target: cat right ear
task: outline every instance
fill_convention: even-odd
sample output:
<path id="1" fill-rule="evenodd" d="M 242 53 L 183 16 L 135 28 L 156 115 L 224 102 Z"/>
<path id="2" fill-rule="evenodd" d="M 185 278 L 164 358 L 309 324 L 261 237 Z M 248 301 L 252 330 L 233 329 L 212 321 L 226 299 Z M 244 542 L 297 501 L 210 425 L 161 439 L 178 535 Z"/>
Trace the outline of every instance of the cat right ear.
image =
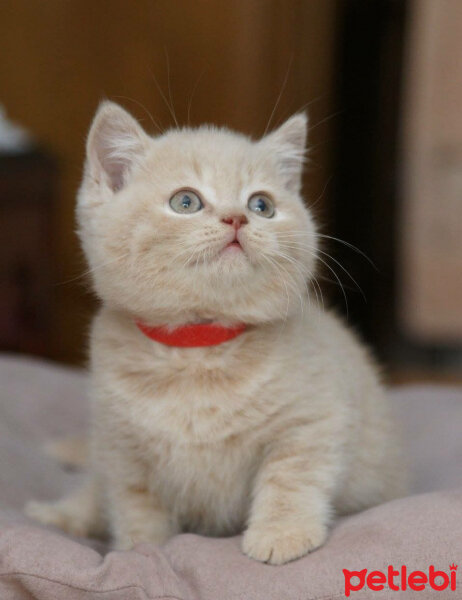
<path id="1" fill-rule="evenodd" d="M 141 160 L 147 150 L 149 138 L 137 121 L 126 111 L 116 103 L 105 101 L 100 106 L 94 118 L 87 140 L 87 173 L 91 178 L 93 182 L 100 186 L 104 186 L 114 193 L 120 190 L 127 184 L 131 171 L 135 164 Z"/>
<path id="2" fill-rule="evenodd" d="M 308 119 L 306 113 L 301 112 L 291 117 L 274 131 L 268 134 L 261 142 L 271 149 L 271 151 L 276 158 L 279 166 L 281 176 L 290 190 L 298 193 L 301 187 L 303 166 L 305 160 Z"/>

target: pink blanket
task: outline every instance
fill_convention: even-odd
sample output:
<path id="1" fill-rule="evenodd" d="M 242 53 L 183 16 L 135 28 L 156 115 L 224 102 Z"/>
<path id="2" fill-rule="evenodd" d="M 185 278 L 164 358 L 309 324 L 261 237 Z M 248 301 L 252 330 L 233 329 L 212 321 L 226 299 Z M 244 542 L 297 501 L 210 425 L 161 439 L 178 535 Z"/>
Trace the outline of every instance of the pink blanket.
<path id="1" fill-rule="evenodd" d="M 352 598 L 365 599 L 462 598 L 462 564 L 457 572 L 449 569 L 452 563 L 458 564 L 462 555 L 462 390 L 431 386 L 398 388 L 390 391 L 397 417 L 405 433 L 411 469 L 414 476 L 414 494 L 338 521 L 324 547 L 302 559 L 281 567 L 267 566 L 248 559 L 240 552 L 240 538 L 211 539 L 189 534 L 178 535 L 161 548 L 143 545 L 129 552 L 108 552 L 101 542 L 72 539 L 57 531 L 48 530 L 26 519 L 20 510 L 28 499 L 57 499 L 77 484 L 81 474 L 68 472 L 41 452 L 43 441 L 84 430 L 87 420 L 85 375 L 79 371 L 29 359 L 6 356 L 0 359 L 0 600 L 107 599 L 134 600 L 326 600 L 344 598 L 347 590 Z M 406 590 L 402 590 L 402 574 L 386 581 L 381 591 L 370 592 L 382 572 L 386 578 L 389 564 L 396 570 L 407 567 Z M 448 588 L 437 593 L 433 585 L 443 585 L 453 572 L 457 576 L 455 593 Z M 413 589 L 419 580 L 408 576 L 416 569 L 426 576 L 425 593 Z M 431 584 L 430 565 L 444 573 Z M 358 579 L 350 571 L 364 571 Z M 380 573 L 368 579 L 372 570 Z"/>

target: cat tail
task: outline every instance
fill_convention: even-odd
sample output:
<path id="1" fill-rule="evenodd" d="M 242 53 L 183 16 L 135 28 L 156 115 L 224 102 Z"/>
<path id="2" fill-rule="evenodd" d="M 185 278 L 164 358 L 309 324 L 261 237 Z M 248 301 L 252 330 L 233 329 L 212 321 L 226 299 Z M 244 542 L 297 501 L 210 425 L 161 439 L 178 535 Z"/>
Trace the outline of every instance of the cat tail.
<path id="1" fill-rule="evenodd" d="M 88 465 L 89 459 L 89 440 L 83 435 L 74 435 L 50 441 L 45 444 L 44 449 L 45 454 L 60 463 L 67 466 L 75 468 L 82 468 Z"/>

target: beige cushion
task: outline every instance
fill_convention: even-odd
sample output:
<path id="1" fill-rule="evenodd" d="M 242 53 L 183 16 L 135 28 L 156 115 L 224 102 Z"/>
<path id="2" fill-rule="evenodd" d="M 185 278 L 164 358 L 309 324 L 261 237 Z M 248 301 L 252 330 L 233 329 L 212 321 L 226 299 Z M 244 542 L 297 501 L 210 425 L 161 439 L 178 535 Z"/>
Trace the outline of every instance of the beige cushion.
<path id="1" fill-rule="evenodd" d="M 213 539 L 187 534 L 177 536 L 161 548 L 143 545 L 129 552 L 108 552 L 101 543 L 72 539 L 56 531 L 48 530 L 29 521 L 20 512 L 28 499 L 56 499 L 76 485 L 81 475 L 67 472 L 39 450 L 44 440 L 84 430 L 86 425 L 85 376 L 78 371 L 24 358 L 3 357 L 0 364 L 0 600 L 102 599 L 193 600 L 322 600 L 344 598 L 345 584 L 343 569 L 386 571 L 388 565 L 427 571 L 430 564 L 448 573 L 450 563 L 460 560 L 462 547 L 462 391 L 443 387 L 412 387 L 396 389 L 390 392 L 397 415 L 406 436 L 409 461 L 414 475 L 414 495 L 379 506 L 336 522 L 326 546 L 300 560 L 281 567 L 267 566 L 250 560 L 240 552 L 240 538 Z M 457 592 L 399 592 L 387 590 L 372 592 L 365 585 L 362 591 L 352 592 L 350 597 L 360 599 L 379 598 L 457 598 Z M 462 590 L 460 578 L 456 585 Z"/>

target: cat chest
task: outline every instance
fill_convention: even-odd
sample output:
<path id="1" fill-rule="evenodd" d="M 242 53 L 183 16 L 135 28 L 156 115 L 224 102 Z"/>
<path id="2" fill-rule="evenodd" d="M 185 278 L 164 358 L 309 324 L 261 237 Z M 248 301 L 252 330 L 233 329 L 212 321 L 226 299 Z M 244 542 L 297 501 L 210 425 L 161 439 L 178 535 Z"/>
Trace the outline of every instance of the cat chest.
<path id="1" fill-rule="evenodd" d="M 152 457 L 149 486 L 153 492 L 161 498 L 162 504 L 168 508 L 178 525 L 183 530 L 213 535 L 224 535 L 237 532 L 241 529 L 246 519 L 249 506 L 252 485 L 259 462 L 259 451 L 257 447 L 243 446 L 242 440 L 236 439 L 222 443 L 206 445 L 176 444 L 167 444 Z"/>
<path id="2" fill-rule="evenodd" d="M 124 381 L 116 382 L 112 396 L 117 398 L 112 404 L 111 410 L 117 412 L 121 420 L 129 421 L 129 425 L 135 435 L 148 439 L 153 436 L 163 436 L 174 442 L 197 444 L 225 442 L 229 438 L 235 438 L 247 430 L 256 430 L 266 421 L 271 404 L 262 392 L 262 388 L 256 389 L 252 382 L 239 381 L 239 385 L 225 385 L 220 381 L 195 377 L 186 378 L 181 374 L 173 376 L 168 382 L 159 377 L 137 378 L 137 387 L 140 393 L 133 393 L 133 389 L 127 389 L 126 395 L 123 389 Z M 117 401 L 122 396 L 123 402 Z"/>

